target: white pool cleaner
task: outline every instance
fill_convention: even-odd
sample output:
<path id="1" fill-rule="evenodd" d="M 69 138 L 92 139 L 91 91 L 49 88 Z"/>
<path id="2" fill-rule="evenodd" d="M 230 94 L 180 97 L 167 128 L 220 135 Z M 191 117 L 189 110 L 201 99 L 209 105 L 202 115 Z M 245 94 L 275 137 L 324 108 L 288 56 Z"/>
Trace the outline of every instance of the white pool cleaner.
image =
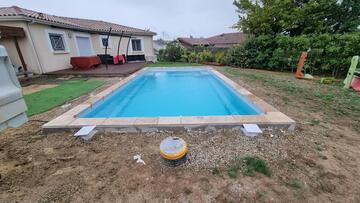
<path id="1" fill-rule="evenodd" d="M 178 137 L 168 137 L 162 141 L 160 145 L 160 151 L 161 159 L 162 163 L 163 163 L 168 166 L 178 166 L 186 162 L 188 149 L 187 143 L 182 139 Z"/>
<path id="2" fill-rule="evenodd" d="M 16 74 L 6 50 L 4 46 L 0 46 L 0 131 L 4 130 L 7 128 L 15 128 L 19 127 L 23 124 L 28 121 L 27 114 L 26 116 L 27 107 L 24 99 L 22 93 L 22 89 L 20 84 L 16 76 Z"/>

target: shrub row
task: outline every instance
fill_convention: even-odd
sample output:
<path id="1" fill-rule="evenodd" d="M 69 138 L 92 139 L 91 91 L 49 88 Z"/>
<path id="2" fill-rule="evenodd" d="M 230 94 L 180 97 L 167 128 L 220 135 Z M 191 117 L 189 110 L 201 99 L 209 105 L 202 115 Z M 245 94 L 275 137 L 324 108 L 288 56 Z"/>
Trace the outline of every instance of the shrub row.
<path id="1" fill-rule="evenodd" d="M 199 63 L 211 62 L 215 62 L 219 64 L 245 68 L 255 68 L 282 71 L 295 71 L 301 52 L 308 51 L 308 58 L 305 64 L 304 68 L 307 73 L 314 74 L 341 76 L 345 75 L 348 70 L 352 56 L 360 54 L 360 33 L 347 33 L 334 35 L 330 34 L 312 35 L 306 35 L 294 37 L 281 35 L 273 36 L 264 36 L 250 37 L 242 44 L 231 48 L 226 51 L 205 47 L 197 47 L 193 49 L 184 49 L 175 41 L 168 44 L 167 49 L 161 50 L 158 57 L 160 61 Z"/>
<path id="2" fill-rule="evenodd" d="M 195 48 L 191 49 L 187 49 L 183 48 L 175 41 L 173 41 L 168 44 L 166 49 L 162 50 L 160 50 L 158 57 L 159 62 L 160 61 L 167 62 L 180 62 L 197 63 L 216 62 L 216 63 L 224 65 L 225 63 L 225 51 L 223 50 L 214 49 L 207 47 L 199 46 Z"/>
<path id="3" fill-rule="evenodd" d="M 280 35 L 276 36 L 263 36 L 251 37 L 242 45 L 231 48 L 227 53 L 225 61 L 229 65 L 246 68 L 255 68 L 284 71 L 295 71 L 301 52 L 309 50 L 307 60 L 304 67 L 306 72 L 312 74 L 332 75 L 336 76 L 345 75 L 348 70 L 352 56 L 360 54 L 360 33 L 347 33 L 349 34 L 335 35 L 327 34 L 292 37 Z"/>

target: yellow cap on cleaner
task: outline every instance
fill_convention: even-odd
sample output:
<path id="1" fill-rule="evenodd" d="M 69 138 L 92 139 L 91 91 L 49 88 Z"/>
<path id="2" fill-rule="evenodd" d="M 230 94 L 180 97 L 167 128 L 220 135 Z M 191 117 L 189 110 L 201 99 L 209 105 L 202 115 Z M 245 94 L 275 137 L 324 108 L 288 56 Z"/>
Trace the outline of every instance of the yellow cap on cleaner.
<path id="1" fill-rule="evenodd" d="M 164 158 L 168 160 L 176 160 L 180 159 L 185 156 L 188 150 L 188 147 L 186 142 L 182 139 L 178 137 L 168 137 L 161 142 L 160 147 L 160 155 Z"/>

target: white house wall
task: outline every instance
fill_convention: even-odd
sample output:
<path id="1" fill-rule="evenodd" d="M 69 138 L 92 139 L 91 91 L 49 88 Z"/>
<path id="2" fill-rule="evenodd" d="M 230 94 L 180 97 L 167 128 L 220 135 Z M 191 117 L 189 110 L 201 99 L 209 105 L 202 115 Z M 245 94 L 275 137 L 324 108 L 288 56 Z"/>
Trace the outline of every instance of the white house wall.
<path id="1" fill-rule="evenodd" d="M 27 66 L 28 70 L 39 74 L 42 73 L 41 68 L 37 60 L 36 54 L 34 51 L 31 40 L 30 39 L 30 35 L 28 31 L 27 26 L 25 22 L 17 21 L 14 21 L 10 22 L 0 22 L 0 25 L 18 27 L 20 27 L 24 29 L 26 37 L 22 38 L 18 38 L 18 42 L 24 59 Z M 20 59 L 15 46 L 14 41 L 13 39 L 0 39 L 0 44 L 4 46 L 5 46 L 6 49 L 9 55 L 12 62 L 12 63 L 17 65 L 22 66 Z"/>
<path id="2" fill-rule="evenodd" d="M 21 27 L 25 30 L 26 36 L 25 38 L 19 39 L 19 44 L 26 63 L 30 71 L 37 73 L 45 73 L 64 69 L 71 68 L 70 59 L 71 57 L 80 55 L 78 53 L 75 35 L 83 35 L 90 36 L 92 46 L 94 54 L 104 54 L 105 49 L 101 46 L 100 35 L 98 34 L 91 34 L 84 32 L 80 32 L 59 28 L 54 28 L 46 25 L 38 24 L 29 24 L 29 30 L 26 23 L 21 21 L 13 21 L 9 22 L 0 22 L 0 25 L 19 27 Z M 137 55 L 144 54 L 147 60 L 154 60 L 155 56 L 154 53 L 152 40 L 153 40 L 152 36 L 132 36 L 134 37 L 142 39 L 143 46 L 143 50 L 138 52 L 132 51 L 130 42 L 128 55 Z M 65 42 L 67 47 L 67 51 L 59 53 L 53 51 L 49 42 L 48 32 L 55 32 L 64 33 Z M 14 64 L 21 65 L 14 43 L 11 39 L 0 39 L 0 43 L 6 47 L 11 59 Z M 107 54 L 113 55 L 117 55 L 117 49 L 119 36 L 111 36 L 110 42 L 112 42 Z M 120 49 L 120 54 L 126 54 L 126 51 L 129 38 L 122 38 Z M 30 38 L 30 31 L 32 36 L 33 44 Z"/>

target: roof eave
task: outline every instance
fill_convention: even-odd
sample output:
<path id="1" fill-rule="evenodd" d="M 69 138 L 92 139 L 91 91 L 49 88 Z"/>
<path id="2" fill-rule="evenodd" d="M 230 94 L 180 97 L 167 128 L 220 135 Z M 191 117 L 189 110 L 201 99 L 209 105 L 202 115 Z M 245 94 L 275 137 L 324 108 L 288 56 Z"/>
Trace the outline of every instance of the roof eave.
<path id="1" fill-rule="evenodd" d="M 0 16 L 0 22 L 3 21 L 23 21 L 41 24 L 56 27 L 74 30 L 77 31 L 87 32 L 99 34 L 107 34 L 107 30 L 100 30 L 88 29 L 76 26 L 73 26 L 66 24 L 50 21 L 33 18 L 25 16 L 21 16 L 17 15 L 19 16 Z M 126 35 L 132 35 L 149 36 L 153 36 L 157 34 L 153 32 L 129 32 L 123 31 L 125 32 L 112 32 L 112 34 L 119 35 L 119 37 L 122 33 Z"/>

